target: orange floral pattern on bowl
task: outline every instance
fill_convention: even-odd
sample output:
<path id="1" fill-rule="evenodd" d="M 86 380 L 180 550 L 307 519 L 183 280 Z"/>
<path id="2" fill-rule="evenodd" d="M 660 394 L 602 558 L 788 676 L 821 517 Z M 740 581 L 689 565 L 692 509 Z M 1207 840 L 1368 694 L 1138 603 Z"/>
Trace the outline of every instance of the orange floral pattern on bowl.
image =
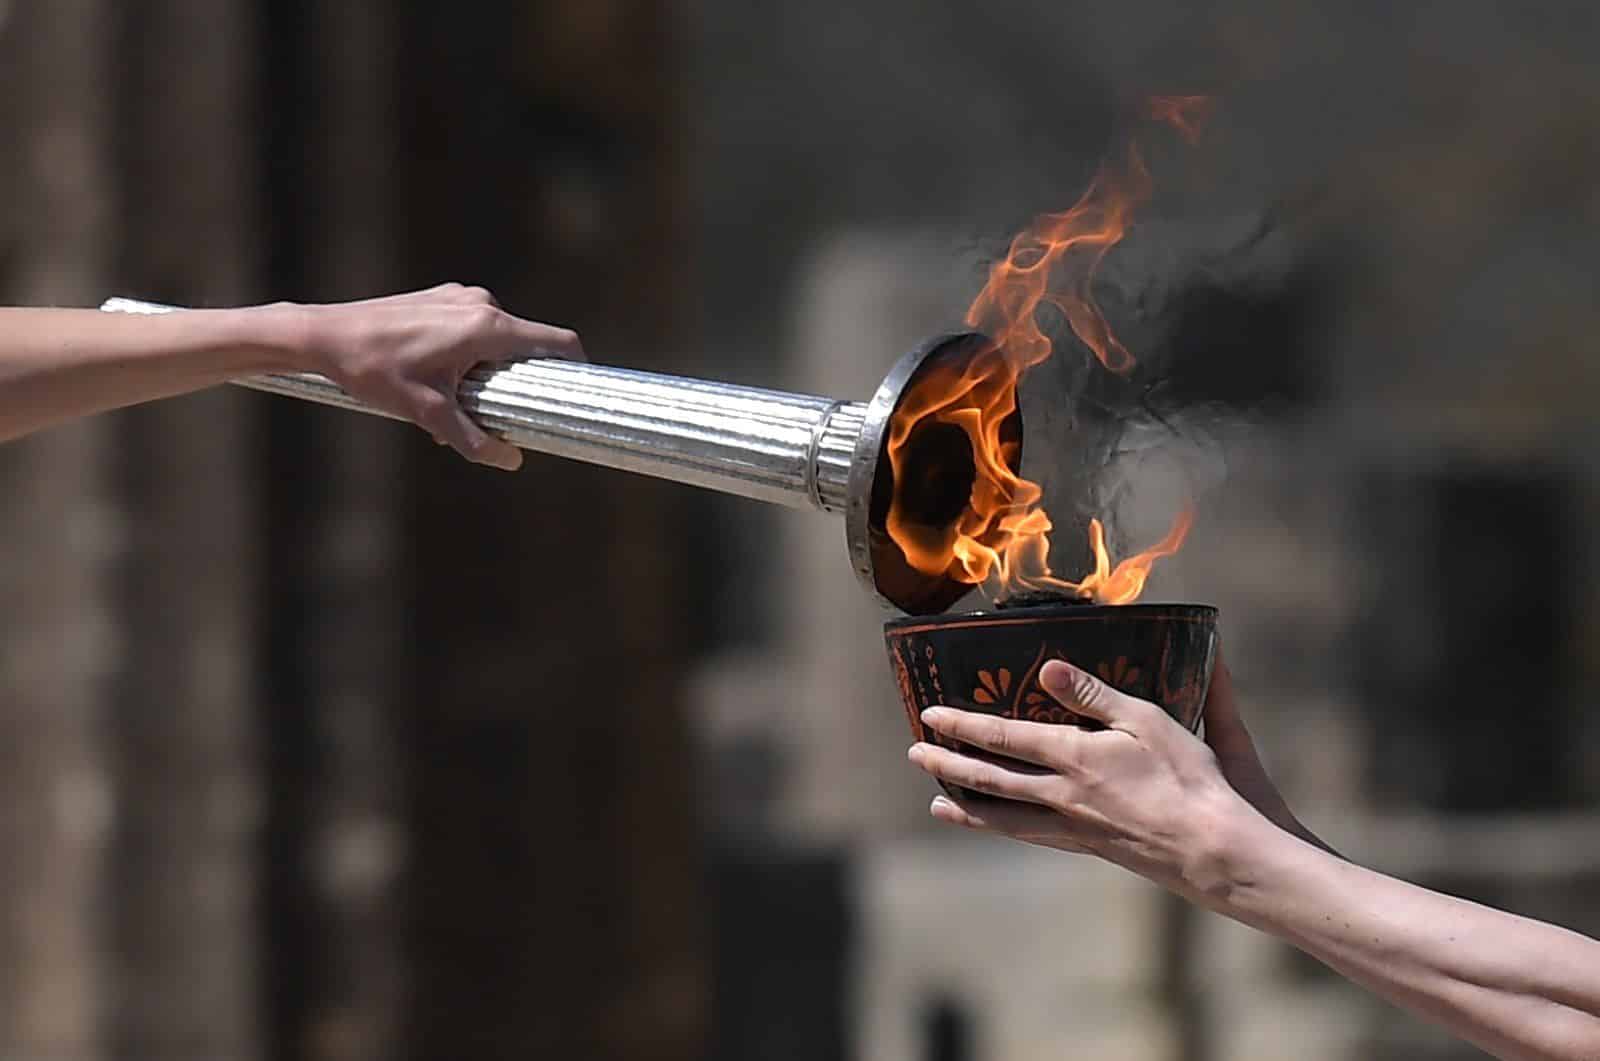
<path id="1" fill-rule="evenodd" d="M 1055 724 L 1084 724 L 1089 721 L 1064 707 L 1038 684 L 1038 676 L 1047 657 L 1047 646 L 1041 645 L 1023 678 L 1013 686 L 1012 672 L 1007 668 L 982 669 L 977 672 L 978 683 L 969 696 L 977 704 L 1002 707 L 1001 714 L 1005 717 Z"/>

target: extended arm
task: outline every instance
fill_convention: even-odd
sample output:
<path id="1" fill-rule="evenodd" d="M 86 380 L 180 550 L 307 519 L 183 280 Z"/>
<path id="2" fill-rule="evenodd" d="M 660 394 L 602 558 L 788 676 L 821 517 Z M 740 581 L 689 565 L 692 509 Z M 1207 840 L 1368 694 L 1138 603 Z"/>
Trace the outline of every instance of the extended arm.
<path id="1" fill-rule="evenodd" d="M 1563 929 L 1423 889 L 1344 861 L 1320 845 L 1290 816 L 1258 765 L 1239 776 L 1240 765 L 1204 744 L 1151 704 L 1124 695 L 1066 664 L 1051 663 L 1040 676 L 1044 687 L 1071 710 L 1106 723 L 1100 732 L 1000 719 L 938 707 L 924 717 L 936 731 L 1044 769 L 1026 773 L 922 743 L 911 748 L 911 759 L 926 771 L 953 784 L 1008 798 L 1008 802 L 963 806 L 939 796 L 931 810 L 941 820 L 1108 859 L 1217 912 L 1284 939 L 1392 1002 L 1442 1025 L 1502 1058 L 1572 1061 L 1600 1058 L 1600 943 Z M 1207 728 L 1231 733 L 1236 717 L 1224 673 L 1207 706 Z"/>
<path id="2" fill-rule="evenodd" d="M 1561 928 L 1425 889 L 1340 860 L 1258 820 L 1225 825 L 1218 855 L 1227 866 L 1207 904 L 1219 912 L 1288 941 L 1389 1000 L 1438 1023 L 1502 1058 L 1591 1060 L 1600 1056 L 1600 942 Z"/>
<path id="3" fill-rule="evenodd" d="M 573 332 L 507 315 L 484 290 L 447 285 L 427 291 L 340 305 L 278 305 L 145 316 L 72 309 L 0 309 L 0 443 L 70 419 L 190 392 L 262 372 L 313 371 L 328 376 L 350 393 L 383 410 L 412 421 L 471 460 L 513 470 L 522 459 L 515 448 L 482 432 L 459 408 L 455 393 L 463 376 L 478 363 L 534 355 L 582 357 L 582 348 Z"/>
<path id="4" fill-rule="evenodd" d="M 129 405 L 182 394 L 256 373 L 309 370 L 298 312 L 284 306 L 238 310 L 211 310 L 154 316 L 113 316 L 92 310 L 0 308 L 0 441 L 7 441 L 60 422 Z"/>

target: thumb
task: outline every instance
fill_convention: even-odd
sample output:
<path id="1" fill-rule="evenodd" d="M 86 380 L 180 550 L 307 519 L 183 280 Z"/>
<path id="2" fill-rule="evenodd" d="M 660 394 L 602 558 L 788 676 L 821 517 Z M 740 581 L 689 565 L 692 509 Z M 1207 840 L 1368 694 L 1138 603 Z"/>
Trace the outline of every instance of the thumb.
<path id="1" fill-rule="evenodd" d="M 1127 730 L 1147 720 L 1150 713 L 1161 714 L 1159 708 L 1118 691 L 1087 672 L 1065 661 L 1052 659 L 1040 672 L 1040 685 L 1064 706 L 1076 713 L 1100 722 L 1109 728 Z"/>

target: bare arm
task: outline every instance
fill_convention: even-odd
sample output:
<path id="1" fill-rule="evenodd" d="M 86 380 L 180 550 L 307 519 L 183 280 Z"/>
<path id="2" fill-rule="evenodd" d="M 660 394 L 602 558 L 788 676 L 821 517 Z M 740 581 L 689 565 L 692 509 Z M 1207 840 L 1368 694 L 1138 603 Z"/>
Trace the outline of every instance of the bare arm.
<path id="1" fill-rule="evenodd" d="M 486 291 L 449 284 L 427 291 L 340 305 L 278 305 L 145 316 L 72 309 L 0 309 L 0 443 L 85 415 L 199 390 L 235 379 L 266 372 L 311 371 L 322 373 L 369 404 L 412 421 L 474 461 L 514 470 L 521 462 L 517 449 L 485 433 L 460 410 L 455 394 L 463 376 L 478 363 L 535 355 L 583 357 L 578 337 L 570 331 L 517 318 L 499 309 Z"/>
<path id="2" fill-rule="evenodd" d="M 1441 1024 L 1500 1058 L 1589 1060 L 1600 1056 L 1600 943 L 1571 931 L 1428 890 L 1340 860 L 1258 820 L 1254 823 L 1236 822 L 1219 855 L 1233 866 L 1207 904 L 1221 913 L 1286 940 L 1396 1004 Z"/>
<path id="3" fill-rule="evenodd" d="M 938 778 L 1015 801 L 963 806 L 939 796 L 931 810 L 940 820 L 1108 859 L 1225 916 L 1280 937 L 1393 1002 L 1504 1058 L 1573 1061 L 1600 1057 L 1600 943 L 1566 930 L 1416 887 L 1342 860 L 1280 818 L 1276 791 L 1257 790 L 1249 803 L 1224 774 L 1223 758 L 1150 704 L 1124 695 L 1066 664 L 1051 663 L 1040 676 L 1045 688 L 1071 710 L 1106 723 L 1101 732 L 1007 720 L 936 707 L 924 717 L 931 727 L 968 743 L 1044 768 L 1039 773 L 1014 770 L 926 744 L 912 746 L 911 760 Z M 1234 714 L 1231 701 L 1223 711 L 1207 705 L 1207 720 Z M 1214 695 L 1232 697 L 1224 680 Z"/>
<path id="4" fill-rule="evenodd" d="M 133 404 L 182 394 L 255 373 L 308 370 L 298 313 L 284 306 L 241 310 L 212 310 L 154 316 L 117 316 L 81 309 L 0 309 L 0 442 L 68 420 Z"/>

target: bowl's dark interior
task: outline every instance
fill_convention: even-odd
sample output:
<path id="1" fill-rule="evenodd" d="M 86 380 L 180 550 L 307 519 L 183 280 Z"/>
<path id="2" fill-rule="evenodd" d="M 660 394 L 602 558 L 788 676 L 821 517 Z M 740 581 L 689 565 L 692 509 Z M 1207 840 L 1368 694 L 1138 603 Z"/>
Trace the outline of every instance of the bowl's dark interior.
<path id="1" fill-rule="evenodd" d="M 1188 729 L 1197 730 L 1215 656 L 1217 611 L 1212 607 L 1192 604 L 1078 605 L 1066 604 L 893 621 L 884 626 L 887 646 L 914 738 L 954 745 L 921 727 L 920 711 L 934 704 L 1058 725 L 1084 723 L 1040 688 L 1038 673 L 1050 659 L 1065 659 L 1122 691 L 1158 704 Z"/>

